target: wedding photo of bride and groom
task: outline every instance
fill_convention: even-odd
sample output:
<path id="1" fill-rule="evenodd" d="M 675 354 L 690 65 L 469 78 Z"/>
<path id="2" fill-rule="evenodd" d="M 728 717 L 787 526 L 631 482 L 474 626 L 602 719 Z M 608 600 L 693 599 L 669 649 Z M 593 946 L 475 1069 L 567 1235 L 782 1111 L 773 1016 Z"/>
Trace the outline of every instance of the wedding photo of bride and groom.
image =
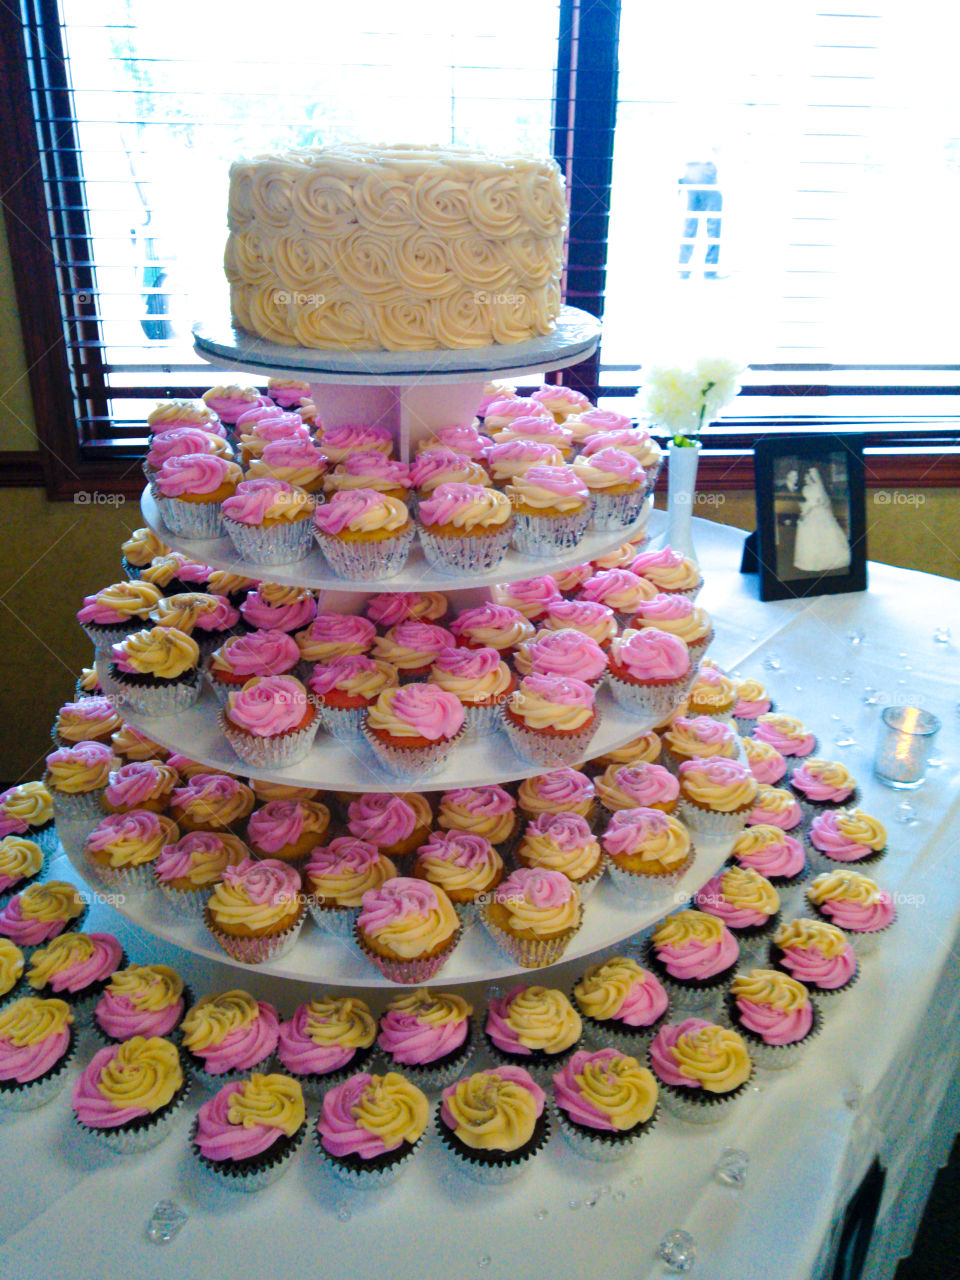
<path id="1" fill-rule="evenodd" d="M 851 565 L 849 479 L 845 455 L 838 450 L 812 460 L 786 454 L 776 459 L 774 466 L 775 539 L 777 556 L 776 576 L 784 582 L 813 577 L 846 574 Z"/>

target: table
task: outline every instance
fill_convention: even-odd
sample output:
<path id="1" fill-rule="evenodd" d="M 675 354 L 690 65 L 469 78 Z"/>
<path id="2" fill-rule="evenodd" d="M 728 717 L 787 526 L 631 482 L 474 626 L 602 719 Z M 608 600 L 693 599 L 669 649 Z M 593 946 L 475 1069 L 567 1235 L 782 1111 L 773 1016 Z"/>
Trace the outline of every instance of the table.
<path id="1" fill-rule="evenodd" d="M 681 1226 L 693 1234 L 700 1252 L 694 1276 L 751 1280 L 775 1273 L 784 1280 L 828 1274 L 842 1208 L 876 1155 L 887 1168 L 887 1181 L 865 1273 L 872 1279 L 891 1274 L 897 1257 L 908 1251 L 936 1167 L 960 1126 L 956 1047 L 960 1030 L 960 876 L 956 875 L 960 804 L 960 676 L 957 642 L 936 640 L 934 631 L 946 625 L 960 638 L 960 583 L 872 564 L 868 594 L 760 604 L 754 580 L 737 573 L 742 534 L 697 520 L 694 531 L 707 583 L 700 601 L 715 615 L 718 636 L 711 656 L 733 671 L 762 678 L 781 707 L 799 714 L 821 738 L 821 753 L 843 759 L 862 782 L 864 806 L 889 826 L 891 852 L 875 873 L 884 886 L 899 894 L 899 922 L 802 1064 L 778 1078 L 766 1072 L 734 1115 L 714 1127 L 687 1126 L 667 1116 L 623 1165 L 593 1165 L 573 1155 L 554 1137 L 526 1179 L 503 1188 L 479 1189 L 449 1170 L 435 1135 L 393 1188 L 365 1195 L 340 1188 L 306 1148 L 282 1181 L 258 1196 L 237 1196 L 208 1185 L 186 1149 L 187 1115 L 171 1138 L 153 1152 L 118 1160 L 73 1128 L 67 1094 L 35 1115 L 0 1115 L 0 1280 L 47 1280 L 54 1275 L 193 1280 L 206 1274 L 245 1277 L 300 1274 L 305 1265 L 349 1277 L 580 1277 L 627 1280 L 666 1274 L 653 1251 L 665 1231 Z M 870 774 L 879 707 L 863 701 L 866 686 L 883 691 L 879 705 L 909 698 L 939 714 L 943 727 L 927 785 L 906 801 L 917 811 L 914 822 L 896 820 L 904 797 L 877 784 Z M 235 984 L 234 972 L 178 954 L 135 931 L 105 904 L 96 903 L 88 927 L 115 930 L 135 959 L 172 961 L 200 990 Z M 144 1226 L 155 1201 L 170 1196 L 191 1215 L 178 1238 L 162 1250 L 143 1241 Z M 734 1191 L 715 1182 L 711 1170 L 722 1149 L 736 1146 L 750 1154 L 746 1186 Z M 251 972 L 247 986 L 290 1011 L 303 992 Z M 581 963 L 551 971 L 550 982 L 562 986 Z M 73 874 L 64 858 L 55 871 Z"/>

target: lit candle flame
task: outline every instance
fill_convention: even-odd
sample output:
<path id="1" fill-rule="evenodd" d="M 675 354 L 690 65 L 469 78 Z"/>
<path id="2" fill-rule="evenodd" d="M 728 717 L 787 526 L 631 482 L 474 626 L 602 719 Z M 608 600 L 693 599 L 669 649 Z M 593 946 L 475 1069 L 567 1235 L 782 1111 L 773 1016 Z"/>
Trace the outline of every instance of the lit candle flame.
<path id="1" fill-rule="evenodd" d="M 919 723 L 920 713 L 919 709 L 914 707 L 906 707 L 904 714 L 904 718 L 895 751 L 895 758 L 899 761 L 904 761 L 910 758 L 913 750 L 912 735 L 915 734 Z"/>

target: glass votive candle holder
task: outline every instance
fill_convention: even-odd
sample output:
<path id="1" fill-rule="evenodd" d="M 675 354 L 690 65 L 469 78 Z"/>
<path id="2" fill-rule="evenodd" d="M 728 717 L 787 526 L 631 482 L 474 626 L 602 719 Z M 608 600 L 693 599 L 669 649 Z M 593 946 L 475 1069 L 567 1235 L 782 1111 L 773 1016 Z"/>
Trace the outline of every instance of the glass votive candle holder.
<path id="1" fill-rule="evenodd" d="M 928 756 L 936 735 L 942 724 L 934 714 L 919 708 L 909 707 L 886 707 L 882 712 L 875 761 L 875 776 L 883 784 L 896 789 L 913 789 L 921 786 L 925 779 Z"/>

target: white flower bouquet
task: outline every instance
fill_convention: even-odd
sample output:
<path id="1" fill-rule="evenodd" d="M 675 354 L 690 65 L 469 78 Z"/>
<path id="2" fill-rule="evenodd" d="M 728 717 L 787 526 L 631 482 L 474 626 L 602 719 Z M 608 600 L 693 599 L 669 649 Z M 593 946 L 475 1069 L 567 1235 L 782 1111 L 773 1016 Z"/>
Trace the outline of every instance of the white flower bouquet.
<path id="1" fill-rule="evenodd" d="M 645 407 L 652 420 L 670 429 L 675 446 L 694 446 L 704 426 L 718 418 L 724 407 L 732 401 L 740 391 L 740 377 L 746 367 L 735 359 L 723 357 L 704 357 L 695 361 L 692 367 L 658 364 L 649 369 L 644 386 Z"/>

